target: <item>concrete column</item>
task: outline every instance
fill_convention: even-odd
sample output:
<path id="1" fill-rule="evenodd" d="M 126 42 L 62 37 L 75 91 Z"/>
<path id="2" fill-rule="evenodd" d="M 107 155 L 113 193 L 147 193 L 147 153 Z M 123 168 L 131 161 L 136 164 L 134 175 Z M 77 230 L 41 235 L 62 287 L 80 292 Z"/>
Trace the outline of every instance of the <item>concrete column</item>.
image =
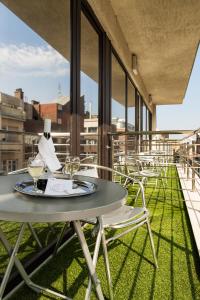
<path id="1" fill-rule="evenodd" d="M 157 124 L 156 109 L 156 105 L 153 105 L 152 116 L 152 131 L 155 131 L 157 128 Z"/>

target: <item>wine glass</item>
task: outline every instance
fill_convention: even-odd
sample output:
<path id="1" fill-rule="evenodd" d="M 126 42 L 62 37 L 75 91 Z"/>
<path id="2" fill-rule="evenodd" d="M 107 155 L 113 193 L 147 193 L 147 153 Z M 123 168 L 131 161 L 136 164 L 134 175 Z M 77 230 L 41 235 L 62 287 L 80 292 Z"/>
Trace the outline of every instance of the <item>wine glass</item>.
<path id="1" fill-rule="evenodd" d="M 63 173 L 66 175 L 67 174 L 71 175 L 70 176 L 71 181 L 73 179 L 73 175 L 79 170 L 80 164 L 80 158 L 76 156 L 67 156 L 65 160 L 65 164 L 63 169 Z"/>
<path id="2" fill-rule="evenodd" d="M 28 171 L 31 177 L 33 178 L 34 184 L 33 192 L 41 192 L 37 187 L 37 182 L 39 178 L 43 173 L 45 169 L 45 163 L 42 159 L 34 157 L 30 157 L 28 160 Z"/>

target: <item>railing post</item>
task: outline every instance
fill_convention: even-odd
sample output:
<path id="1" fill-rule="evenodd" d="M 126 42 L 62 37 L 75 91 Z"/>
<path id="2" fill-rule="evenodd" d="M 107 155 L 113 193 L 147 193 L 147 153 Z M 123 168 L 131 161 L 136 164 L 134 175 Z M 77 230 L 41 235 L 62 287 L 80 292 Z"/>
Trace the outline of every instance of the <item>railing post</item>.
<path id="1" fill-rule="evenodd" d="M 184 173 L 186 173 L 186 166 L 187 152 L 187 145 L 185 145 L 184 148 L 184 160 L 183 161 Z"/>
<path id="2" fill-rule="evenodd" d="M 189 179 L 189 159 L 187 157 L 187 179 Z"/>
<path id="3" fill-rule="evenodd" d="M 195 164 L 193 160 L 192 165 L 192 191 L 196 190 L 195 189 Z"/>
<path id="4" fill-rule="evenodd" d="M 196 176 L 195 171 L 195 166 L 196 166 L 194 158 L 195 150 L 195 145 L 193 145 L 192 150 L 192 191 L 196 190 L 195 189 L 195 174 Z"/>
<path id="5" fill-rule="evenodd" d="M 22 137 L 22 165 L 21 163 L 22 167 L 23 169 L 25 165 L 25 135 L 23 130 Z"/>

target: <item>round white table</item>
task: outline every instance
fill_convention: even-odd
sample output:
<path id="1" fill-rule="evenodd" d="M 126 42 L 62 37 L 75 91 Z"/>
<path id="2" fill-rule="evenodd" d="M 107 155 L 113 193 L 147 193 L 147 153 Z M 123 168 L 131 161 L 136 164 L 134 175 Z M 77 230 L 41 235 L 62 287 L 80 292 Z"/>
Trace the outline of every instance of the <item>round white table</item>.
<path id="1" fill-rule="evenodd" d="M 108 181 L 100 179 L 82 176 L 78 176 L 78 180 L 86 180 L 94 183 L 98 186 L 96 192 L 92 194 L 79 197 L 57 198 L 46 198 L 28 196 L 14 191 L 15 183 L 26 180 L 30 178 L 28 174 L 21 175 L 0 176 L 0 220 L 20 222 L 22 223 L 15 246 L 12 248 L 1 229 L 0 230 L 0 238 L 10 256 L 10 258 L 0 289 L 0 298 L 1 300 L 14 263 L 22 277 L 27 285 L 34 290 L 39 291 L 45 291 L 55 296 L 65 299 L 69 299 L 67 296 L 42 287 L 32 282 L 16 255 L 18 251 L 26 223 L 43 222 L 63 222 L 72 221 L 83 251 L 91 278 L 95 287 L 97 296 L 100 299 L 104 299 L 100 283 L 97 277 L 95 267 L 93 263 L 92 258 L 87 245 L 84 234 L 81 227 L 80 220 L 87 218 L 100 217 L 105 214 L 120 207 L 123 203 L 127 195 L 127 191 L 118 184 Z"/>

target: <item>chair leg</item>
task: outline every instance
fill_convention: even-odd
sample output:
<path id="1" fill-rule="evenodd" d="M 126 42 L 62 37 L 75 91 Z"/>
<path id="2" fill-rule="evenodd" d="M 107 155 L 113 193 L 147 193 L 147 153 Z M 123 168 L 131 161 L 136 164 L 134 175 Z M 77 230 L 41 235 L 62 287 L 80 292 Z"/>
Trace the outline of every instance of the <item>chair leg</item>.
<path id="1" fill-rule="evenodd" d="M 153 255 L 156 268 L 158 268 L 158 265 L 156 253 L 154 243 L 151 229 L 148 217 L 147 218 L 147 222 L 146 222 L 149 235 L 151 244 L 152 251 Z"/>
<path id="2" fill-rule="evenodd" d="M 62 228 L 57 240 L 53 253 L 54 257 L 56 255 L 59 247 L 64 236 L 66 230 L 68 226 L 68 225 L 67 221 Z"/>
<path id="3" fill-rule="evenodd" d="M 101 222 L 102 238 L 102 243 L 104 259 L 106 268 L 106 272 L 108 283 L 109 292 L 110 298 L 112 300 L 114 299 L 113 294 L 113 289 L 111 276 L 109 262 L 108 256 L 107 245 L 105 235 L 105 233 Z"/>
<path id="4" fill-rule="evenodd" d="M 141 191 L 141 190 L 140 186 L 137 191 L 137 193 L 135 197 L 135 201 L 134 205 L 136 205 L 139 195 Z M 143 179 L 141 180 L 143 181 Z M 143 184 L 143 182 L 141 183 Z"/>
<path id="5" fill-rule="evenodd" d="M 124 183 L 123 185 L 125 188 L 128 184 L 128 178 L 126 178 Z"/>
<path id="6" fill-rule="evenodd" d="M 155 189 L 156 191 L 158 184 L 158 179 L 156 178 Z"/>
<path id="7" fill-rule="evenodd" d="M 165 183 L 163 178 L 161 178 L 162 183 L 164 190 L 165 188 Z"/>
<path id="8" fill-rule="evenodd" d="M 31 223 L 27 223 L 29 229 L 36 241 L 40 249 L 41 248 L 42 250 L 42 245 L 36 232 Z"/>

